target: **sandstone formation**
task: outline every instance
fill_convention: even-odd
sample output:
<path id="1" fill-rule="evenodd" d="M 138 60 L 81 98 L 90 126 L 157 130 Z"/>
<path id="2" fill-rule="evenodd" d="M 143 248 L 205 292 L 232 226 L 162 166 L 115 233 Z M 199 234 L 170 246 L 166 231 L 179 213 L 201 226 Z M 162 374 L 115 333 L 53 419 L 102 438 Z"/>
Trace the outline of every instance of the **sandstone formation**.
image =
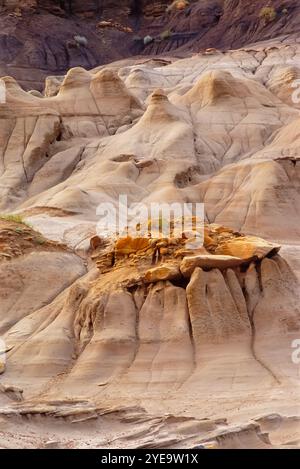
<path id="1" fill-rule="evenodd" d="M 296 33 L 233 50 L 223 51 L 206 45 L 194 55 L 128 59 L 105 66 L 73 67 L 65 74 L 48 77 L 43 95 L 35 90 L 27 92 L 10 75 L 2 78 L 7 96 L 0 108 L 0 447 L 123 447 L 136 448 L 170 447 L 263 448 L 299 446 L 299 368 L 291 356 L 300 333 L 299 288 L 299 104 L 297 97 L 299 42 Z M 126 196 L 128 204 L 137 210 L 155 203 L 204 203 L 203 219 L 197 229 L 176 233 L 177 220 L 171 221 L 169 234 L 161 234 L 162 218 L 149 220 L 148 215 L 135 225 L 137 234 L 129 233 L 127 225 L 117 229 L 113 220 L 104 228 L 106 210 L 118 209 L 121 196 Z M 151 9 L 145 1 L 145 17 L 161 18 L 161 2 Z M 75 14 L 86 14 L 75 1 Z M 178 16 L 181 10 L 172 9 L 167 14 Z M 223 2 L 227 7 L 241 4 L 237 2 Z M 129 223 L 136 220 L 130 211 Z M 46 1 L 43 12 L 50 8 Z"/>
<path id="2" fill-rule="evenodd" d="M 299 121 L 297 103 L 283 101 L 264 80 L 264 75 L 288 62 L 297 65 L 297 53 L 292 45 L 279 43 L 271 50 L 267 45 L 259 45 L 250 50 L 232 52 L 216 57 L 200 55 L 162 66 L 157 62 L 115 67 L 88 72 L 81 68 L 71 69 L 58 87 L 58 93 L 53 96 L 41 98 L 23 91 L 12 78 L 3 78 L 6 85 L 7 103 L 1 106 L 0 201 L 1 211 L 24 210 L 33 217 L 29 220 L 43 231 L 45 225 L 42 213 L 57 212 L 55 230 L 60 240 L 73 239 L 74 245 L 86 238 L 85 231 L 92 236 L 95 232 L 97 206 L 102 202 L 116 203 L 120 194 L 128 194 L 130 202 L 204 202 L 207 220 L 250 234 L 281 242 L 297 240 L 299 233 L 299 194 L 296 187 L 299 182 L 297 149 Z M 265 54 L 266 58 L 261 65 L 258 57 Z M 52 237 L 47 226 L 45 235 Z"/>
<path id="3" fill-rule="evenodd" d="M 208 420 L 205 425 L 190 415 L 189 399 L 195 395 L 200 402 L 207 400 L 207 395 L 213 391 L 214 400 L 228 394 L 237 402 L 245 399 L 254 383 L 259 382 L 259 390 L 269 396 L 276 395 L 283 388 L 287 394 L 290 385 L 297 386 L 297 373 L 290 359 L 289 343 L 298 337 L 300 316 L 298 281 L 286 261 L 278 255 L 278 247 L 265 242 L 262 255 L 263 240 L 252 238 L 252 246 L 257 246 L 260 254 L 254 258 L 244 258 L 243 239 L 247 248 L 247 237 L 236 234 L 231 236 L 238 241 L 243 264 L 236 263 L 236 257 L 209 254 L 216 259 L 215 265 L 206 265 L 201 268 L 195 263 L 181 273 L 183 263 L 192 257 L 174 257 L 174 249 L 188 241 L 174 238 L 165 243 L 171 248 L 164 260 L 153 261 L 153 254 L 160 239 L 149 249 L 143 239 L 123 238 L 109 245 L 93 238 L 92 257 L 94 261 L 108 256 L 114 250 L 113 263 L 104 270 L 99 266 L 100 271 L 93 270 L 44 306 L 40 305 L 38 296 L 32 308 L 10 309 L 9 324 L 4 314 L 2 329 L 8 353 L 8 358 L 2 381 L 2 392 L 8 397 L 14 389 L 11 399 L 15 402 L 7 403 L 1 410 L 2 415 L 13 416 L 15 412 L 29 416 L 36 413 L 54 418 L 70 416 L 74 424 L 96 419 L 109 409 L 112 414 L 117 411 L 120 426 L 127 419 L 140 426 L 146 412 L 160 414 L 167 407 L 170 413 L 187 412 L 187 418 L 173 427 L 166 419 L 164 425 L 169 438 L 146 436 L 148 424 L 137 440 L 142 447 L 161 447 L 178 443 L 189 446 L 199 440 L 208 446 L 222 447 L 222 431 L 227 435 L 238 431 L 236 446 L 272 447 L 269 437 L 261 435 L 261 426 L 246 429 L 227 428 L 228 422 Z M 213 226 L 211 235 L 218 229 L 219 240 L 227 232 L 225 228 Z M 24 263 L 13 266 L 16 275 L 23 268 Z M 142 407 L 132 410 L 137 396 Z M 283 443 L 288 426 L 279 439 L 279 444 Z M 126 406 L 120 410 L 120 401 Z M 50 265 L 46 272 L 50 276 Z M 228 262 L 223 265 L 224 256 Z M 70 259 L 65 259 L 70 267 Z M 4 302 L 4 312 L 8 309 Z"/>

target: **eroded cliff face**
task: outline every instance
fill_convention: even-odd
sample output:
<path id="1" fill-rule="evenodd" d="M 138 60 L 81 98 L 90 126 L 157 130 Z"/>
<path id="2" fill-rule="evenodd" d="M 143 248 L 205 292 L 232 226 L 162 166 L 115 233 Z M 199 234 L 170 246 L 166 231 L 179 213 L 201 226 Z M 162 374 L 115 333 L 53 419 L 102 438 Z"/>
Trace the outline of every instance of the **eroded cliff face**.
<path id="1" fill-rule="evenodd" d="M 150 58 L 131 59 L 88 71 L 81 67 L 72 68 L 64 77 L 48 77 L 44 94 L 24 91 L 14 79 L 5 76 L 6 102 L 0 104 L 0 328 L 6 350 L 0 350 L 0 414 L 3 419 L 5 443 L 9 446 L 42 447 L 53 438 L 61 447 L 85 447 L 89 445 L 141 447 L 189 447 L 202 443 L 219 447 L 274 447 L 299 444 L 299 395 L 298 366 L 292 359 L 294 341 L 300 337 L 299 298 L 299 104 L 293 83 L 299 78 L 299 36 L 292 35 L 225 52 L 216 49 L 201 51 L 188 58 Z M 126 194 L 129 204 L 205 202 L 203 246 L 195 247 L 189 230 L 176 237 L 152 233 L 137 237 L 114 232 L 112 223 L 104 234 L 99 225 L 101 203 L 118 207 L 119 196 Z M 30 430 L 24 433 L 24 421 Z"/>
<path id="2" fill-rule="evenodd" d="M 87 0 L 84 3 L 79 0 L 3 0 L 0 6 L 0 11 L 30 11 L 32 12 L 45 10 L 53 14 L 60 15 L 64 14 L 69 15 L 75 14 L 82 18 L 94 15 L 99 15 L 107 18 L 111 17 L 116 18 L 132 16 L 143 16 L 150 17 L 161 16 L 165 13 L 167 8 L 173 2 L 169 0 L 160 0 L 156 1 L 150 0 Z"/>
<path id="3" fill-rule="evenodd" d="M 292 101 L 293 83 L 297 76 L 297 47 L 293 38 L 291 43 L 279 41 L 272 46 L 262 44 L 237 52 L 200 54 L 188 59 L 164 61 L 141 60 L 137 63 L 117 64 L 112 68 L 87 71 L 82 68 L 71 69 L 63 80 L 48 79 L 45 96 L 24 92 L 12 78 L 3 78 L 6 88 L 6 104 L 1 105 L 0 202 L 1 211 L 11 211 L 20 208 L 54 207 L 77 217 L 68 221 L 68 225 L 74 225 L 74 245 L 80 241 L 80 232 L 76 235 L 76 224 L 80 218 L 94 227 L 96 210 L 100 202 L 116 200 L 126 187 L 131 187 L 131 201 L 145 203 L 173 200 L 205 203 L 207 220 L 227 225 L 238 230 L 280 241 L 296 241 L 299 236 L 299 194 L 297 190 L 299 167 L 297 152 L 299 112 L 299 103 Z M 60 225 L 60 236 L 64 237 L 68 226 Z M 288 230 L 281 222 L 287 217 L 289 221 Z"/>
<path id="4" fill-rule="evenodd" d="M 13 427 L 16 414 L 27 421 L 32 435 L 21 434 L 18 445 L 43 446 L 60 421 L 63 431 L 55 434 L 56 446 L 86 447 L 91 441 L 104 447 L 171 447 L 179 444 L 188 447 L 201 443 L 210 447 L 244 447 L 269 448 L 287 443 L 298 422 L 296 416 L 286 420 L 278 415 L 274 426 L 274 413 L 268 416 L 268 411 L 281 408 L 280 393 L 289 396 L 289 407 L 295 410 L 298 392 L 293 396 L 289 387 L 297 386 L 297 373 L 290 359 L 290 343 L 298 336 L 300 324 L 299 297 L 299 283 L 287 262 L 278 254 L 279 246 L 255 237 L 248 237 L 220 225 L 205 225 L 204 246 L 195 250 L 187 248 L 189 238 L 119 238 L 113 241 L 94 236 L 91 241 L 90 255 L 95 267 L 85 276 L 81 259 L 58 243 L 36 243 L 42 237 L 24 225 L 3 220 L 0 224 L 0 239 L 6 241 L 8 256 L 0 257 L 0 331 L 5 341 L 8 358 L 5 364 L 0 362 L 1 383 L 0 388 L 1 415 L 9 428 Z M 239 413 L 239 406 L 256 407 L 254 394 L 265 414 L 250 424 Z M 19 252 L 10 251 L 9 242 L 18 227 Z M 19 279 L 27 275 L 28 288 L 21 287 Z M 244 424 L 236 425 L 234 414 L 238 415 Z M 87 436 L 78 440 L 77 428 Z M 20 423 L 16 422 L 14 428 L 18 432 Z M 124 433 L 124 425 L 131 428 Z M 15 441 L 8 436 L 7 443 Z M 46 429 L 51 424 L 50 434 Z"/>

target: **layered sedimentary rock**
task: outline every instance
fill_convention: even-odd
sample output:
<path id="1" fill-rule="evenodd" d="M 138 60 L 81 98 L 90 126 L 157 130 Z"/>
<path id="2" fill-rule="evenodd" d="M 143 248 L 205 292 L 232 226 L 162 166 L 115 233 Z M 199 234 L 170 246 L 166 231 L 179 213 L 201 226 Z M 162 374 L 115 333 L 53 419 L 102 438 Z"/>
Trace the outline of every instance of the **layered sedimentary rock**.
<path id="1" fill-rule="evenodd" d="M 81 259 L 68 250 L 66 246 L 46 240 L 41 234 L 34 232 L 29 226 L 5 217 L 0 219 L 0 276 L 1 280 L 0 295 L 0 334 L 2 338 L 9 329 L 29 314 L 55 299 L 59 294 L 79 277 L 85 273 L 85 266 Z M 5 372 L 5 363 L 3 362 L 2 372 Z M 25 328 L 21 333 L 26 335 Z M 0 362 L 5 358 L 1 355 Z"/>
<path id="2" fill-rule="evenodd" d="M 69 176 L 79 162 L 84 148 L 79 142 L 75 153 L 68 151 L 68 145 L 63 147 L 63 157 L 60 162 L 52 153 L 52 149 L 58 144 L 57 140 L 66 140 L 74 138 L 86 138 L 97 135 L 109 135 L 115 132 L 117 128 L 126 123 L 130 123 L 141 114 L 141 106 L 137 101 L 126 89 L 123 83 L 114 72 L 108 70 L 99 72 L 93 76 L 78 68 L 70 71 L 63 82 L 57 96 L 48 100 L 24 93 L 13 79 L 9 78 L 2 79 L 6 86 L 6 103 L 1 106 L 1 139 L 2 143 L 1 170 L 2 187 L 1 194 L 1 209 L 10 208 L 19 204 L 30 195 L 40 191 L 59 182 L 62 172 Z M 59 170 L 59 175 L 51 181 L 49 177 L 53 164 L 56 174 Z M 45 183 L 38 181 L 36 177 L 38 172 Z M 74 102 L 74 91 L 77 95 Z M 62 164 L 61 169 L 57 168 Z"/>
<path id="3" fill-rule="evenodd" d="M 299 235 L 298 152 L 298 103 L 291 98 L 288 103 L 264 77 L 267 72 L 270 76 L 290 61 L 297 67 L 297 52 L 288 44 L 279 43 L 270 50 L 267 44 L 252 49 L 213 56 L 200 55 L 164 65 L 155 62 L 109 68 L 88 72 L 81 68 L 72 69 L 44 98 L 23 92 L 12 78 L 5 78 L 7 101 L 1 107 L 0 204 L 2 212 L 22 208 L 31 211 L 39 227 L 40 207 L 71 213 L 57 227 L 63 240 L 64 233 L 76 225 L 88 223 L 95 232 L 97 206 L 104 202 L 117 204 L 119 194 L 128 194 L 128 202 L 204 202 L 207 221 L 226 225 L 249 234 L 266 237 L 273 241 L 296 240 Z M 266 55 L 262 65 L 258 57 Z M 290 86 L 291 95 L 298 89 Z"/>
<path id="4" fill-rule="evenodd" d="M 298 282 L 287 262 L 278 255 L 279 246 L 253 238 L 251 244 L 260 253 L 254 257 L 244 256 L 248 246 L 248 238 L 233 232 L 228 238 L 229 229 L 214 226 L 206 228 L 210 238 L 214 237 L 216 248 L 220 247 L 224 236 L 237 244 L 241 262 L 224 265 L 215 249 L 209 256 L 215 257 L 215 264 L 200 267 L 195 263 L 182 272 L 182 266 L 188 259 L 206 257 L 190 250 L 189 257 L 182 253 L 182 248 L 188 241 L 174 238 L 163 241 L 170 251 L 153 262 L 153 254 L 162 240 L 158 239 L 147 247 L 142 238 L 123 238 L 110 245 L 94 238 L 92 244 L 92 259 L 97 262 L 98 268 L 76 282 L 46 306 L 18 311 L 18 319 L 10 310 L 10 323 L 3 321 L 4 337 L 8 353 L 6 367 L 2 381 L 4 395 L 12 384 L 22 395 L 22 399 L 1 409 L 3 415 L 11 415 L 15 412 L 27 415 L 34 413 L 64 417 L 70 416 L 73 422 L 98 418 L 104 411 L 118 409 L 122 400 L 126 417 L 137 425 L 146 411 L 160 414 L 166 404 L 170 413 L 189 412 L 189 399 L 195 395 L 201 403 L 210 393 L 216 401 L 228 394 L 237 401 L 246 398 L 259 383 L 259 390 L 270 396 L 297 383 L 297 373 L 290 359 L 289 344 L 299 335 L 300 321 Z M 187 417 L 185 422 L 190 426 L 186 437 L 179 436 L 183 423 L 178 424 L 173 438 L 165 439 L 165 445 L 180 441 L 189 444 L 197 441 L 200 422 Z M 202 438 L 219 428 L 213 421 L 208 422 Z M 113 250 L 113 262 L 103 270 L 103 257 L 110 259 Z M 211 248 L 207 234 L 202 251 Z M 132 412 L 137 397 L 141 407 Z M 166 432 L 172 433 L 170 425 L 166 420 Z M 181 256 L 174 255 L 177 248 L 181 246 Z M 143 431 L 139 437 L 141 446 L 148 440 L 143 441 Z M 218 439 L 213 442 L 216 447 L 221 445 Z M 259 447 L 260 436 L 257 441 L 252 445 Z M 162 437 L 158 432 L 156 445 Z M 124 247 L 130 247 L 130 256 Z M 249 434 L 245 439 L 250 444 Z M 227 256 L 228 260 L 238 257 Z M 223 431 L 227 424 L 224 420 Z"/>
<path id="5" fill-rule="evenodd" d="M 46 447 L 47 441 L 58 438 L 58 446 L 85 446 L 90 442 L 78 440 L 77 427 L 91 433 L 94 443 L 110 446 L 148 447 L 204 444 L 214 447 L 271 447 L 297 443 L 298 368 L 291 356 L 299 334 L 299 160 L 299 103 L 288 93 L 296 90 L 298 44 L 287 38 L 225 53 L 215 50 L 183 59 L 132 60 L 89 71 L 77 66 L 64 76 L 48 78 L 45 94 L 27 93 L 11 77 L 3 77 L 7 102 L 0 104 L 0 333 L 3 339 L 0 350 L 0 411 L 6 425 L 22 433 L 15 415 L 25 415 L 37 440 L 21 435 L 19 445 Z M 161 235 L 145 222 L 149 232 L 144 236 L 122 235 L 111 222 L 105 229 L 101 221 L 106 209 L 118 209 L 121 195 L 128 203 L 150 208 L 151 203 L 203 203 L 203 245 L 195 245 L 193 234 L 187 230 L 180 236 Z M 53 438 L 38 420 L 45 417 L 55 429 L 59 417 L 64 430 Z M 35 423 L 30 420 L 32 414 L 40 414 Z"/>

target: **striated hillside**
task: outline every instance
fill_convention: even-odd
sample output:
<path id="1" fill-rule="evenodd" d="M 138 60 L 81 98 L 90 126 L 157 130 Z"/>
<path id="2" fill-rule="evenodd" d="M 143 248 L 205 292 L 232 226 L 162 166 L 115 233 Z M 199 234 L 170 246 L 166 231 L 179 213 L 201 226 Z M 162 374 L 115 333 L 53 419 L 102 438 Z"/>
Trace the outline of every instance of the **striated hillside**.
<path id="1" fill-rule="evenodd" d="M 47 78 L 44 94 L 24 91 L 13 77 L 3 77 L 7 102 L 0 104 L 0 329 L 2 339 L 0 353 L 0 446 L 7 447 L 80 447 L 174 448 L 179 447 L 264 448 L 299 447 L 299 366 L 291 357 L 300 333 L 299 289 L 300 260 L 299 233 L 300 198 L 299 191 L 299 65 L 300 47 L 297 32 L 232 50 L 203 50 L 181 55 L 131 58 L 105 65 L 71 68 L 65 75 Z M 172 203 L 204 203 L 203 246 L 195 245 L 196 233 L 187 230 L 179 236 L 157 232 L 138 237 L 115 233 L 111 222 L 106 233 L 99 228 L 100 208 L 118 205 L 120 195 L 127 195 L 129 204 Z M 9 17 L 11 22 L 28 21 L 36 14 L 36 32 L 49 13 L 46 1 L 40 11 Z M 62 22 L 79 21 L 75 16 L 70 17 L 60 8 L 54 28 Z"/>

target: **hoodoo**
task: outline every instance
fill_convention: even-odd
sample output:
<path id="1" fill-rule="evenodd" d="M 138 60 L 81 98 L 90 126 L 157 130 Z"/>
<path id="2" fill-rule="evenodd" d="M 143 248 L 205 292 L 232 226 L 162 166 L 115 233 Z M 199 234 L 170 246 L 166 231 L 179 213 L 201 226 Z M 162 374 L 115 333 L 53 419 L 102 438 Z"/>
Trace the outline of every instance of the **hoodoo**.
<path id="1" fill-rule="evenodd" d="M 0 1 L 0 448 L 34 449 L 101 448 L 108 452 L 99 456 L 101 463 L 135 465 L 136 455 L 114 454 L 114 448 L 150 450 L 167 450 L 210 448 L 300 448 L 299 380 L 300 296 L 299 282 L 300 266 L 299 80 L 300 68 L 299 4 L 298 0 L 263 2 L 207 0 L 174 1 L 34 1 Z"/>

